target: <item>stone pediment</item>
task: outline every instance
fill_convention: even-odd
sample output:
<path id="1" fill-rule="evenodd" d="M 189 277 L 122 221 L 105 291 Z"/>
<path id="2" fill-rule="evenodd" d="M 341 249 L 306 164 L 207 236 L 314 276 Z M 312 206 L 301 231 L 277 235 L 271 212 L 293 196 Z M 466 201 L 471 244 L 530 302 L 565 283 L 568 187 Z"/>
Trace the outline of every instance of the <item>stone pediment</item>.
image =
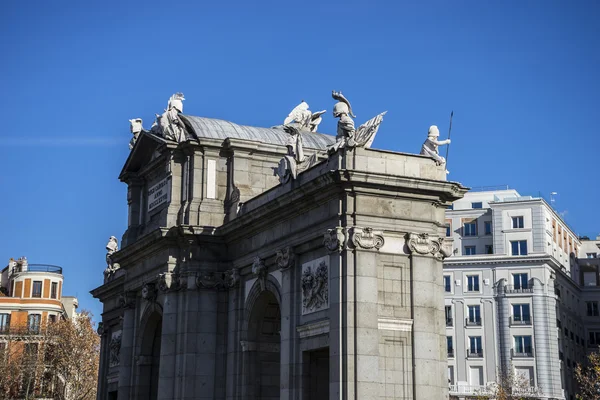
<path id="1" fill-rule="evenodd" d="M 136 172 L 149 163 L 155 156 L 155 152 L 159 151 L 160 147 L 167 143 L 168 141 L 147 131 L 142 131 L 139 136 L 139 137 L 130 153 L 118 178 L 122 179 L 127 172 Z"/>

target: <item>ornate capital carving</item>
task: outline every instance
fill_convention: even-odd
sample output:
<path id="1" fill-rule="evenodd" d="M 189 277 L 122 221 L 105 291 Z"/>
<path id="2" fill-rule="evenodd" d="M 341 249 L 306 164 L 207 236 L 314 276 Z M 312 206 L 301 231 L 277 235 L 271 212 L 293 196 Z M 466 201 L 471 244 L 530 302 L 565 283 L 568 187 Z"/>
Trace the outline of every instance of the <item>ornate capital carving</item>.
<path id="1" fill-rule="evenodd" d="M 268 270 L 264 263 L 264 260 L 257 256 L 254 259 L 252 266 L 252 273 L 258 278 L 261 287 L 261 291 L 264 291 L 266 288 L 266 281 L 268 273 Z"/>
<path id="2" fill-rule="evenodd" d="M 416 253 L 422 255 L 433 255 L 436 259 L 441 261 L 452 254 L 452 250 L 447 247 L 444 243 L 446 239 L 435 236 L 432 236 L 427 233 L 408 233 L 406 236 L 406 242 L 409 249 L 413 254 Z"/>
<path id="3" fill-rule="evenodd" d="M 291 267 L 295 266 L 295 254 L 291 246 L 288 246 L 284 248 L 277 251 L 276 256 L 276 262 L 279 269 L 284 270 L 288 269 Z"/>
<path id="4" fill-rule="evenodd" d="M 211 289 L 215 288 L 224 287 L 223 274 L 217 273 L 213 271 L 204 271 L 196 276 L 196 284 L 198 288 Z"/>
<path id="5" fill-rule="evenodd" d="M 240 277 L 239 270 L 235 268 L 234 269 L 228 270 L 223 273 L 223 277 L 226 287 L 231 288 L 232 288 L 238 285 L 240 280 Z"/>
<path id="6" fill-rule="evenodd" d="M 178 274 L 171 272 L 160 273 L 158 279 L 158 287 L 161 291 L 165 292 L 183 290 L 181 289 L 186 289 L 187 285 L 187 280 L 182 277 Z"/>
<path id="7" fill-rule="evenodd" d="M 129 292 L 125 292 L 119 296 L 118 301 L 119 305 L 124 309 L 133 308 L 135 305 L 135 293 Z"/>
<path id="8" fill-rule="evenodd" d="M 156 299 L 157 293 L 157 289 L 155 283 L 146 283 L 142 288 L 141 294 L 143 299 L 149 301 L 153 301 Z"/>
<path id="9" fill-rule="evenodd" d="M 343 250 L 345 241 L 344 227 L 337 227 L 335 228 L 327 230 L 324 235 L 324 242 L 323 240 L 324 245 L 328 250 L 332 252 L 336 250 L 340 252 Z"/>
<path id="10" fill-rule="evenodd" d="M 363 228 L 353 227 L 353 233 L 351 237 L 351 240 L 354 246 L 358 248 L 359 247 L 365 249 L 374 249 L 378 250 L 384 245 L 385 241 L 383 235 L 379 232 L 375 233 L 372 228 L 368 227 Z"/>

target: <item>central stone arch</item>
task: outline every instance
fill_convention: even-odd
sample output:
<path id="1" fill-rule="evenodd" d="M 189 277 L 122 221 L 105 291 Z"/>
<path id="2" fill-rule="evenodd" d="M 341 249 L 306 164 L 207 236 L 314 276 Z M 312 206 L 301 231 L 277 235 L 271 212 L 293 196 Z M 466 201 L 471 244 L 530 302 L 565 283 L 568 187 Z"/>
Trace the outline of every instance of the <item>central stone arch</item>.
<path id="1" fill-rule="evenodd" d="M 158 387 L 160 363 L 162 328 L 162 308 L 154 302 L 145 309 L 140 325 L 140 334 L 138 338 L 137 361 L 136 385 L 135 398 L 139 400 L 158 400 Z"/>
<path id="2" fill-rule="evenodd" d="M 280 290 L 277 282 L 270 277 L 265 281 L 264 289 L 257 280 L 253 286 L 246 301 L 244 324 L 241 344 L 243 353 L 243 389 L 243 399 L 270 400 L 280 399 L 281 343 L 281 301 Z"/>

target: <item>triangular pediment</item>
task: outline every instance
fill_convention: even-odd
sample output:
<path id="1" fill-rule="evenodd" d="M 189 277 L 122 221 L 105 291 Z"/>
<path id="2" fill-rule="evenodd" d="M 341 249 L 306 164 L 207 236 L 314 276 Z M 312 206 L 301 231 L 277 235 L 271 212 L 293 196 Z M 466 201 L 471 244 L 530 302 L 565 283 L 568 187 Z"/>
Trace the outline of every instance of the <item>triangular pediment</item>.
<path id="1" fill-rule="evenodd" d="M 142 131 L 139 136 L 125 163 L 123 168 L 119 176 L 119 179 L 123 180 L 127 173 L 135 173 L 153 160 L 162 150 L 167 141 L 160 137 L 155 135 L 148 131 Z"/>

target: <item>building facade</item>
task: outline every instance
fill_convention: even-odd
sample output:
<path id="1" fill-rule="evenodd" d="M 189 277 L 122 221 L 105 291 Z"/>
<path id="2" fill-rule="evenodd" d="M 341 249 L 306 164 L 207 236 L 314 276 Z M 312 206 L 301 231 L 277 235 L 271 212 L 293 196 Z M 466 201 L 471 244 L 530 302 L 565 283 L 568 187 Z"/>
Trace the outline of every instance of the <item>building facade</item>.
<path id="1" fill-rule="evenodd" d="M 573 399 L 576 391 L 572 373 L 576 363 L 583 361 L 586 353 L 587 323 L 584 312 L 585 302 L 581 282 L 582 276 L 577 258 L 584 246 L 581 240 L 544 199 L 521 195 L 513 189 L 470 192 L 462 199 L 455 202 L 446 213 L 447 236 L 453 242 L 453 255 L 445 260 L 444 273 L 448 363 L 450 394 L 462 398 L 474 395 L 490 393 L 490 384 L 510 375 L 511 369 L 521 382 L 529 382 L 521 390 L 533 397 L 544 399 Z"/>
<path id="2" fill-rule="evenodd" d="M 120 177 L 128 186 L 129 223 L 118 252 L 110 242 L 105 282 L 91 293 L 104 303 L 98 399 L 448 399 L 443 308 L 442 259 L 449 253 L 444 245 L 444 210 L 467 191 L 460 184 L 446 181 L 445 169 L 431 158 L 354 146 L 348 138 L 285 129 L 241 126 L 230 122 L 178 114 L 177 135 L 140 131 Z M 307 158 L 298 157 L 299 169 L 292 169 L 301 142 Z M 305 159 L 312 159 L 310 168 L 301 169 Z M 352 141 L 361 142 L 360 127 Z"/>

